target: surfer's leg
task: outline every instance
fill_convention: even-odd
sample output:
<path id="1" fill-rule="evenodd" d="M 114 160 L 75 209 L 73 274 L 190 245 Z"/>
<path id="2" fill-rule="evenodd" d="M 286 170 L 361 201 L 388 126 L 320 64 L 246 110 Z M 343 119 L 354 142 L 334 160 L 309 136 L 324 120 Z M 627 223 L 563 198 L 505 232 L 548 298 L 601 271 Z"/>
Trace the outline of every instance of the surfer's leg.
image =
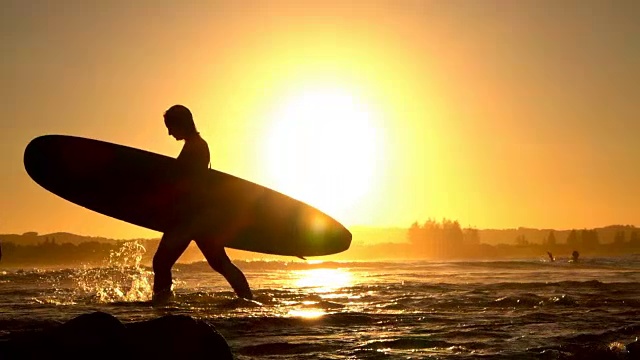
<path id="1" fill-rule="evenodd" d="M 158 247 L 153 259 L 154 282 L 153 287 L 154 297 L 166 297 L 171 294 L 172 280 L 171 268 L 186 249 L 191 240 L 191 236 L 188 232 L 175 230 L 164 233 Z"/>
<path id="2" fill-rule="evenodd" d="M 196 238 L 196 243 L 212 268 L 224 276 L 234 290 L 238 297 L 251 300 L 253 296 L 246 278 L 240 269 L 233 264 L 227 255 L 223 246 L 219 245 L 207 238 Z"/>

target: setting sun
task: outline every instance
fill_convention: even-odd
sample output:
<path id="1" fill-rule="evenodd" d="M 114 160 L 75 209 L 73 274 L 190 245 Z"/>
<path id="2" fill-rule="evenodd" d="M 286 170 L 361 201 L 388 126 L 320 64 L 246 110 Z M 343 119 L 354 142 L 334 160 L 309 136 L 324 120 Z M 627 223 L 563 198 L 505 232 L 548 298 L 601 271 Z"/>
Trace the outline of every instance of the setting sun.
<path id="1" fill-rule="evenodd" d="M 268 136 L 265 155 L 268 171 L 278 190 L 334 214 L 342 214 L 360 198 L 367 194 L 375 184 L 376 172 L 379 167 L 378 156 L 382 150 L 372 111 L 353 94 L 341 89 L 321 88 L 301 92 L 283 102 L 274 115 L 273 126 Z"/>

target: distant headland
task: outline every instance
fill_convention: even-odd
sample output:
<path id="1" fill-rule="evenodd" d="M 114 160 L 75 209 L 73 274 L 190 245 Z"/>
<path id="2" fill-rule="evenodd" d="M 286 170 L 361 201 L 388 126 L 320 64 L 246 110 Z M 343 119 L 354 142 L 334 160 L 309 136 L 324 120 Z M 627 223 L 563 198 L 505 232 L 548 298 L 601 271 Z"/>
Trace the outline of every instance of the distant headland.
<path id="1" fill-rule="evenodd" d="M 613 225 L 599 228 L 558 230 L 526 228 L 506 229 L 488 229 L 462 228 L 457 221 L 443 219 L 442 221 L 428 220 L 423 223 L 416 222 L 407 228 L 352 227 L 353 241 L 351 249 L 339 254 L 316 258 L 320 260 L 391 260 L 410 259 L 441 260 L 528 258 L 535 257 L 542 259 L 548 258 L 547 251 L 559 259 L 569 258 L 574 250 L 578 250 L 583 258 L 591 256 L 613 256 L 640 253 L 640 228 L 632 225 Z M 134 242 L 143 248 L 142 263 L 149 264 L 160 239 L 113 239 L 102 237 L 85 236 L 64 232 L 45 234 L 28 232 L 23 234 L 0 234 L 0 242 L 2 246 L 2 257 L 0 267 L 25 266 L 31 265 L 47 266 L 83 264 L 99 266 L 107 264 L 114 254 L 122 251 L 123 245 Z M 230 257 L 240 260 L 256 260 L 261 259 L 291 261 L 293 258 L 230 250 Z M 192 244 L 181 258 L 181 262 L 204 261 L 198 249 Z"/>

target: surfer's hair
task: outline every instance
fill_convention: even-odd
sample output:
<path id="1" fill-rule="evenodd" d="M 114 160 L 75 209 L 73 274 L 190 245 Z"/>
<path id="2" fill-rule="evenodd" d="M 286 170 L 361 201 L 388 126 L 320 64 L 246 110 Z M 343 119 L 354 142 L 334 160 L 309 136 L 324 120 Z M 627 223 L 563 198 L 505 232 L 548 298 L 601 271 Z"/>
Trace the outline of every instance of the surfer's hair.
<path id="1" fill-rule="evenodd" d="M 197 133 L 195 125 L 192 114 L 188 108 L 182 105 L 174 105 L 167 110 L 164 115 L 164 120 L 166 126 L 178 127 L 185 131 L 189 134 L 193 134 Z"/>

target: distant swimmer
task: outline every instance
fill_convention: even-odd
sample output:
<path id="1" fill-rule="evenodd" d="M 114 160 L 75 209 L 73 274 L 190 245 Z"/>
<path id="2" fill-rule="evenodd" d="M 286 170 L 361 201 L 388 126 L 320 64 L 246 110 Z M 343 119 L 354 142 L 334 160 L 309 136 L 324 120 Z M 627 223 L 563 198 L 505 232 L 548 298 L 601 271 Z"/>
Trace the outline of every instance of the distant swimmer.
<path id="1" fill-rule="evenodd" d="M 192 208 L 188 215 L 183 217 L 180 224 L 164 233 L 153 259 L 154 282 L 153 286 L 154 302 L 164 302 L 172 296 L 172 278 L 171 269 L 193 239 L 197 244 L 210 266 L 225 277 L 234 290 L 238 297 L 251 300 L 253 296 L 244 274 L 231 262 L 224 249 L 226 238 L 222 236 L 212 236 L 199 233 L 200 224 L 209 220 L 205 217 L 207 209 L 199 206 L 191 199 L 184 198 L 180 200 Z M 185 175 L 207 169 L 210 161 L 210 155 L 207 143 L 200 135 L 196 129 L 191 112 L 185 107 L 181 105 L 176 105 L 168 109 L 164 115 L 165 124 L 169 134 L 177 140 L 184 140 L 185 143 L 177 159 L 182 166 Z"/>
<path id="2" fill-rule="evenodd" d="M 574 250 L 572 253 L 572 257 L 570 261 L 575 262 L 577 262 L 580 254 L 579 253 L 578 251 Z"/>
<path id="3" fill-rule="evenodd" d="M 555 258 L 553 256 L 551 252 L 547 252 L 548 256 L 549 256 L 550 262 L 554 262 L 555 260 Z"/>

